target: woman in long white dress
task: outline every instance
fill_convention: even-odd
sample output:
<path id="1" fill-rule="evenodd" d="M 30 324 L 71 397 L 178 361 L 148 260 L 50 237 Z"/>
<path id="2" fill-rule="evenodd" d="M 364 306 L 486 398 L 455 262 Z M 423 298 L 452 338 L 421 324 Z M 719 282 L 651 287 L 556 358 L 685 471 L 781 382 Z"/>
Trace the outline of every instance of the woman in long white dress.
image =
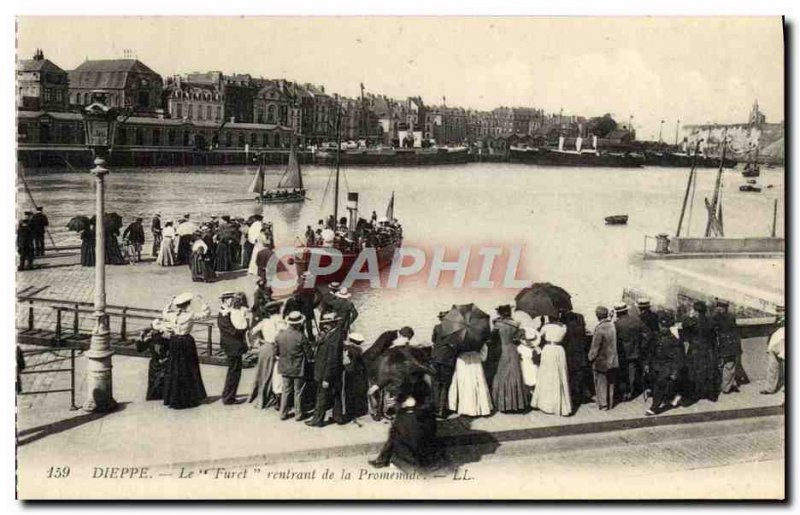
<path id="1" fill-rule="evenodd" d="M 491 415 L 493 407 L 490 389 L 486 380 L 483 367 L 488 351 L 487 346 L 484 344 L 480 352 L 470 351 L 462 352 L 458 356 L 454 373 L 448 395 L 449 409 L 459 414 L 476 417 Z"/>
<path id="2" fill-rule="evenodd" d="M 531 401 L 531 406 L 545 413 L 569 416 L 572 412 L 568 379 L 568 375 L 565 351 L 561 345 L 566 332 L 566 326 L 552 323 L 545 325 L 541 332 L 544 341 L 538 373 L 536 386 Z"/>
<path id="3" fill-rule="evenodd" d="M 258 269 L 256 260 L 259 251 L 266 247 L 269 242 L 269 240 L 264 230 L 262 230 L 257 236 L 255 240 L 254 247 L 251 256 L 250 262 L 248 268 L 248 275 L 258 275 Z"/>
<path id="4" fill-rule="evenodd" d="M 176 233 L 172 221 L 167 221 L 162 232 L 162 239 L 156 263 L 161 266 L 174 266 L 176 263 L 174 242 L 176 238 Z"/>

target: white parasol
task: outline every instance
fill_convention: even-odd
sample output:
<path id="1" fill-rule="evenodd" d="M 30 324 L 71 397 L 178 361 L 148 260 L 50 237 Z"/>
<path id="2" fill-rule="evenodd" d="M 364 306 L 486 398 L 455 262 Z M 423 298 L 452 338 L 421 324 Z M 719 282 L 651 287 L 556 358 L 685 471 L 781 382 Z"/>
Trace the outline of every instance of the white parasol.
<path id="1" fill-rule="evenodd" d="M 260 221 L 254 221 L 251 225 L 248 231 L 247 238 L 250 243 L 255 244 L 257 240 L 259 235 L 261 232 L 264 224 Z"/>
<path id="2" fill-rule="evenodd" d="M 176 234 L 182 236 L 186 235 L 190 235 L 197 231 L 199 227 L 195 223 L 190 221 L 186 221 L 178 225 L 176 229 Z"/>

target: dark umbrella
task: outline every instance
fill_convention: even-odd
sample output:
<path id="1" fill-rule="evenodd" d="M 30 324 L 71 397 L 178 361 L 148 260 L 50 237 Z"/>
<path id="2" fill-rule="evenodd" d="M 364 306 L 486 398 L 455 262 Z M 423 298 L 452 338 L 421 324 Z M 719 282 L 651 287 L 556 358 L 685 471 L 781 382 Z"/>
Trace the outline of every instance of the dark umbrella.
<path id="1" fill-rule="evenodd" d="M 250 225 L 256 221 L 263 221 L 263 215 L 254 214 L 256 215 L 251 215 L 246 221 L 247 225 Z"/>
<path id="2" fill-rule="evenodd" d="M 123 224 L 122 218 L 119 214 L 115 212 L 105 213 L 104 217 L 105 223 L 105 227 L 112 231 L 121 229 Z"/>
<path id="3" fill-rule="evenodd" d="M 516 309 L 527 313 L 532 317 L 536 317 L 546 315 L 552 318 L 557 318 L 560 312 L 572 311 L 571 295 L 562 288 L 550 283 L 533 283 L 532 285 L 521 290 L 515 297 Z"/>
<path id="4" fill-rule="evenodd" d="M 90 218 L 82 215 L 71 218 L 67 224 L 67 228 L 72 231 L 80 232 L 86 230 L 90 226 L 91 222 Z"/>
<path id="5" fill-rule="evenodd" d="M 490 337 L 490 320 L 489 315 L 473 304 L 465 304 L 452 307 L 442 320 L 442 336 L 460 352 L 473 351 L 479 351 Z"/>

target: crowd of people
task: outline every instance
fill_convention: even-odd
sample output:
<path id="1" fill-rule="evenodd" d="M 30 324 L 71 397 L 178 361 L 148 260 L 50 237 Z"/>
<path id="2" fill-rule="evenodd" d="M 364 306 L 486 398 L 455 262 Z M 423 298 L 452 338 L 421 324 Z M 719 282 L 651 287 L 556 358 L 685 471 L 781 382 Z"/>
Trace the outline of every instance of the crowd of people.
<path id="1" fill-rule="evenodd" d="M 434 455 L 436 420 L 453 416 L 482 417 L 497 413 L 543 413 L 570 417 L 581 405 L 594 402 L 599 410 L 608 410 L 643 395 L 648 404 L 645 415 L 653 415 L 703 399 L 716 401 L 720 394 L 731 394 L 749 380 L 741 362 L 741 342 L 727 302 L 717 299 L 711 314 L 705 303 L 698 301 L 678 317 L 669 310 L 652 311 L 648 299 L 638 300 L 635 314 L 628 304 L 596 308 L 597 326 L 589 337 L 583 315 L 567 310 L 553 317 L 529 315 L 508 305 L 500 306 L 481 346 L 465 345 L 447 323 L 464 305 L 441 312 L 430 342 L 417 338 L 411 326 L 384 332 L 364 351 L 365 338 L 352 328 L 359 315 L 347 288 L 335 283 L 319 288 L 306 288 L 305 275 L 290 298 L 275 301 L 266 280 L 259 279 L 251 306 L 244 292 L 223 294 L 217 323 L 228 369 L 221 397 L 224 405 L 245 402 L 237 397 L 244 359 L 254 361 L 256 372 L 246 400 L 259 409 L 277 409 L 280 420 L 304 420 L 307 426 L 322 427 L 328 423 L 345 424 L 364 416 L 391 420 L 390 436 L 382 452 L 371 464 L 378 468 L 394 463 L 402 468 L 425 468 Z M 191 331 L 194 320 L 210 317 L 210 309 L 202 299 L 187 293 L 172 299 L 141 345 L 152 353 L 147 399 L 158 398 L 173 409 L 200 405 L 206 397 Z M 764 393 L 778 392 L 783 380 L 783 338 L 776 333 L 770 342 L 771 370 Z M 189 309 L 193 298 L 201 302 L 197 311 Z"/>
<path id="2" fill-rule="evenodd" d="M 366 247 L 381 247 L 402 238 L 402 227 L 396 218 L 378 217 L 376 212 L 372 211 L 370 219 L 358 217 L 353 228 L 349 227 L 348 217 L 341 217 L 337 222 L 332 214 L 325 220 L 320 219 L 315 228 L 307 224 L 304 237 L 306 247 L 334 247 L 343 251 L 358 251 Z"/>

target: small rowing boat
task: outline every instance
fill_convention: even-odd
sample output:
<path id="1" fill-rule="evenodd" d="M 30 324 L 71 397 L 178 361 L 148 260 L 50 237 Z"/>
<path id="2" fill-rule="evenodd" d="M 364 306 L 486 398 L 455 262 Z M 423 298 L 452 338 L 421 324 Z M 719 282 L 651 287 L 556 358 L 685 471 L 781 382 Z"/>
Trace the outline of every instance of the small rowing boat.
<path id="1" fill-rule="evenodd" d="M 628 220 L 628 215 L 614 215 L 605 217 L 605 225 L 623 225 L 627 224 Z"/>

